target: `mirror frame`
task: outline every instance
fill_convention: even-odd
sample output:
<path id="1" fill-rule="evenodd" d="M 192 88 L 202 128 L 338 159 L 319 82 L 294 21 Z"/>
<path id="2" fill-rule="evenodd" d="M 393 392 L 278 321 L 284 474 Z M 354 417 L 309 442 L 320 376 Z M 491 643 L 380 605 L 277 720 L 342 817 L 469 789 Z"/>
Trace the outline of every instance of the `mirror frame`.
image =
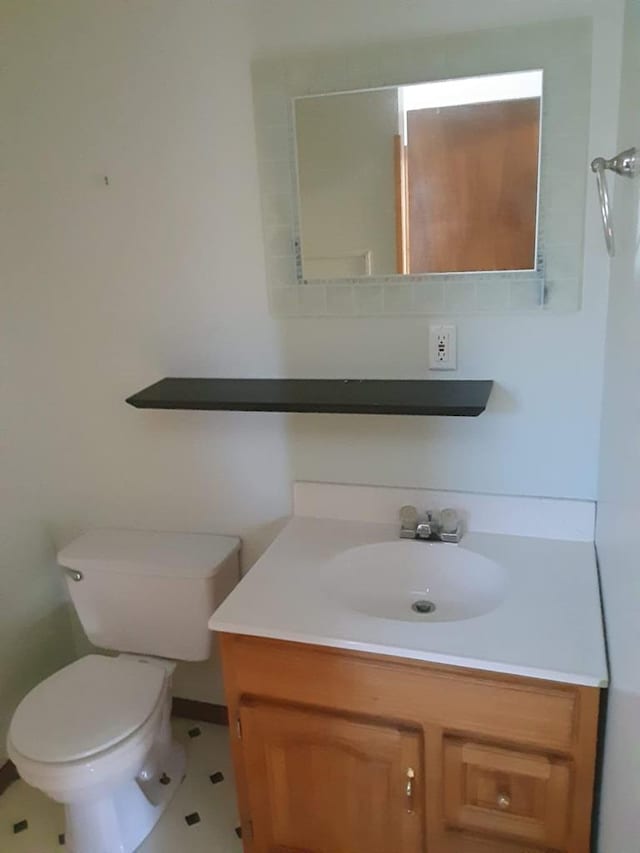
<path id="1" fill-rule="evenodd" d="M 372 317 L 447 314 L 493 314 L 579 310 L 581 293 L 591 98 L 592 19 L 587 17 L 552 22 L 411 40 L 400 43 L 269 57 L 255 60 L 252 66 L 257 153 L 268 293 L 271 312 L 277 317 Z M 301 96 L 411 84 L 417 80 L 448 79 L 514 71 L 536 67 L 544 70 L 543 132 L 541 150 L 538 268 L 533 272 L 452 273 L 306 281 L 302 274 L 298 212 L 293 99 Z"/>

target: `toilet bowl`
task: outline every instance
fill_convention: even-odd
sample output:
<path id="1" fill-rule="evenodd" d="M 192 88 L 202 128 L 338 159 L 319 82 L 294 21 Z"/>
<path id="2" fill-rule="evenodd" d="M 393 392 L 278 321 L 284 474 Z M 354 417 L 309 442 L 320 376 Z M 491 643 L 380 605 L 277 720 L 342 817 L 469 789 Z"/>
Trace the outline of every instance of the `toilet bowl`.
<path id="1" fill-rule="evenodd" d="M 168 662 L 121 655 L 115 658 L 98 655 L 89 655 L 64 668 L 34 688 L 19 705 L 12 720 L 8 737 L 9 754 L 23 780 L 66 807 L 66 848 L 76 853 L 132 853 L 153 828 L 183 778 L 185 761 L 183 749 L 172 739 L 170 725 L 170 674 L 174 666 Z"/>

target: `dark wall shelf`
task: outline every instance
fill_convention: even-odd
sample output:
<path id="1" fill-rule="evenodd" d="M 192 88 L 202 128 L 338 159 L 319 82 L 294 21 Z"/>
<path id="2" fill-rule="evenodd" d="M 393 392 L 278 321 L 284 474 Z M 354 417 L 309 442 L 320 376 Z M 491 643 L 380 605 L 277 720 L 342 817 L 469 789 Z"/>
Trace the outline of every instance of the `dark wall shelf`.
<path id="1" fill-rule="evenodd" d="M 381 414 L 436 416 L 476 417 L 485 410 L 493 384 L 491 380 L 405 380 L 263 379 L 165 378 L 128 398 L 126 402 L 137 408 L 203 410 L 229 410 L 255 412 L 287 412 Z"/>

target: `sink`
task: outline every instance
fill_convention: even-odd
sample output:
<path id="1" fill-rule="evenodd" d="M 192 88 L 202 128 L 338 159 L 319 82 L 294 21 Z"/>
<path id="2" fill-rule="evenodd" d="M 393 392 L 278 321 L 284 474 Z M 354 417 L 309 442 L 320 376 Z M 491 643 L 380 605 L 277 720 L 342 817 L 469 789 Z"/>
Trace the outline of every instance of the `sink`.
<path id="1" fill-rule="evenodd" d="M 485 614 L 497 608 L 505 598 L 507 583 L 507 572 L 500 564 L 460 546 L 416 541 L 397 541 L 380 543 L 353 548 L 345 551 L 332 559 L 329 566 L 330 594 L 351 609 L 373 617 L 411 622 L 429 622 L 465 620 Z"/>

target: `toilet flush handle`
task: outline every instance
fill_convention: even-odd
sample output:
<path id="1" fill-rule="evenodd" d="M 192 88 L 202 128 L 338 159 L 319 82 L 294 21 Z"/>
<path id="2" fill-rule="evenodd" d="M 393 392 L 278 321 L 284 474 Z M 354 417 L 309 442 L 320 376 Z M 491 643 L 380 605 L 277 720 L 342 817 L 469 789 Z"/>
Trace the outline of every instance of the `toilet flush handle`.
<path id="1" fill-rule="evenodd" d="M 83 575 L 81 571 L 68 568 L 63 569 L 69 578 L 70 577 L 73 581 L 78 582 L 83 580 Z"/>

